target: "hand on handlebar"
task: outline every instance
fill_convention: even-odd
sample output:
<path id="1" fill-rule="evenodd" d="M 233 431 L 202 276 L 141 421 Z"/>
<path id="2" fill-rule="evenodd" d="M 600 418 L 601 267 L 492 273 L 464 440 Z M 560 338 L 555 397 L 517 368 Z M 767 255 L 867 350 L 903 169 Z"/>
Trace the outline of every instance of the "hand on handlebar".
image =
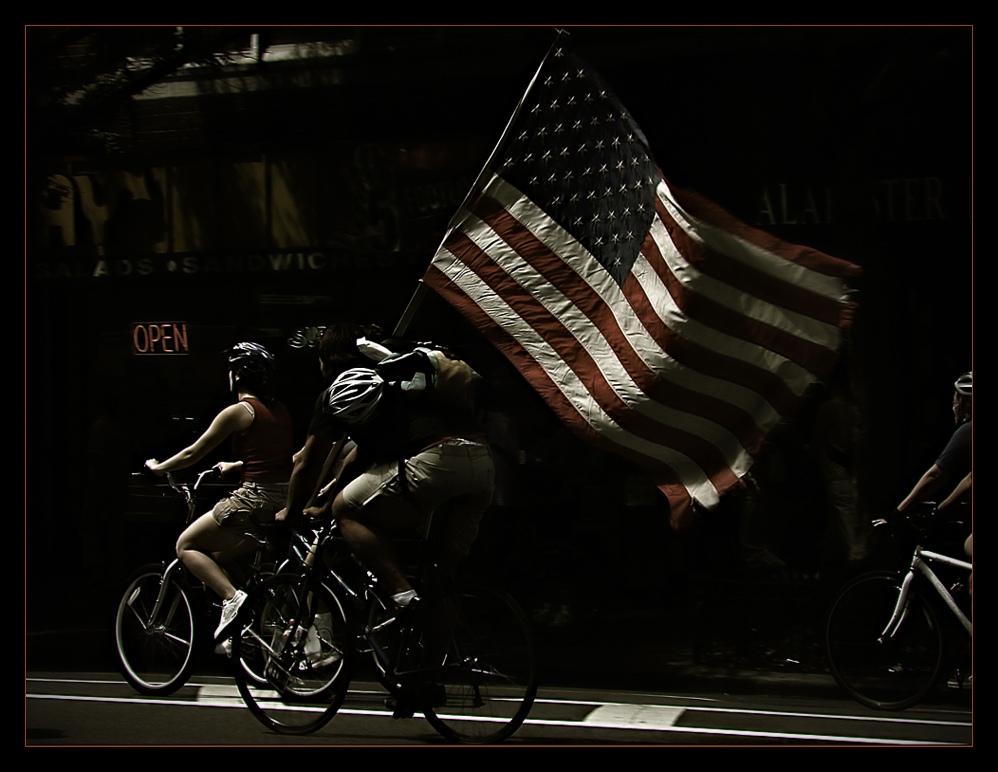
<path id="1" fill-rule="evenodd" d="M 236 461 L 234 462 L 219 462 L 212 467 L 218 470 L 221 476 L 225 476 L 239 469 L 243 466 L 243 461 Z"/>
<path id="2" fill-rule="evenodd" d="M 159 466 L 158 460 L 154 458 L 150 458 L 145 461 L 143 466 L 145 470 L 154 474 L 157 476 L 162 476 L 166 473 L 158 469 L 154 468 Z"/>
<path id="3" fill-rule="evenodd" d="M 331 501 L 327 501 L 326 503 L 316 506 L 309 507 L 304 510 L 303 513 L 306 518 L 315 520 L 320 519 L 327 519 L 331 513 Z"/>

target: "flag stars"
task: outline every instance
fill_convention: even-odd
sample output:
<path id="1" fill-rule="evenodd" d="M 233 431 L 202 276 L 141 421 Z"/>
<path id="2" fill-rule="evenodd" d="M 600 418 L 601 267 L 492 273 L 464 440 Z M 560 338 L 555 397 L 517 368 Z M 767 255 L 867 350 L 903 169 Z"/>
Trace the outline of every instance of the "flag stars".
<path id="1" fill-rule="evenodd" d="M 513 145 L 517 151 L 506 156 L 504 177 L 555 218 L 621 281 L 640 246 L 634 236 L 648 226 L 646 177 L 652 172 L 643 144 L 630 129 L 629 116 L 565 51 L 563 60 L 549 61 L 550 68 L 540 74 L 534 103 L 528 103 L 521 117 L 527 126 L 518 126 Z"/>

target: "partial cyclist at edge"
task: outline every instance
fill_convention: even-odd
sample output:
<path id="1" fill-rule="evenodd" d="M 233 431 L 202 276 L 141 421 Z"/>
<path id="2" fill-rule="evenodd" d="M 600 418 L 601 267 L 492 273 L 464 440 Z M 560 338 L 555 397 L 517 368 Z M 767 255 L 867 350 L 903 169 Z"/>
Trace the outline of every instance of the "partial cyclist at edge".
<path id="1" fill-rule="evenodd" d="M 919 503 L 930 499 L 946 489 L 951 491 L 937 506 L 936 511 L 941 515 L 948 514 L 954 506 L 969 499 L 972 486 L 972 451 L 973 445 L 972 422 L 973 401 L 972 390 L 973 383 L 972 372 L 968 372 L 959 377 L 954 384 L 953 415 L 957 427 L 938 459 L 921 477 L 905 498 L 897 507 L 897 513 L 903 513 Z M 955 488 L 947 488 L 955 483 Z"/>
<path id="2" fill-rule="evenodd" d="M 176 555 L 191 573 L 214 591 L 223 601 L 221 619 L 214 638 L 223 638 L 246 596 L 240 586 L 239 558 L 259 548 L 259 525 L 275 522 L 275 514 L 284 507 L 292 468 L 293 438 L 290 414 L 273 392 L 276 370 L 276 358 L 262 345 L 252 342 L 239 342 L 228 351 L 229 384 L 238 401 L 219 412 L 208 428 L 194 443 L 162 463 L 152 458 L 145 462 L 146 468 L 158 476 L 195 465 L 228 438 L 232 437 L 232 451 L 237 461 L 216 464 L 223 475 L 239 471 L 240 485 L 206 513 L 190 524 L 177 540 Z"/>
<path id="3" fill-rule="evenodd" d="M 451 577 L 477 537 L 480 520 L 494 493 L 494 467 L 485 435 L 475 419 L 471 396 L 482 379 L 464 363 L 435 348 L 421 347 L 391 355 L 382 346 L 379 354 L 361 353 L 378 335 L 376 328 L 339 323 L 326 329 L 318 351 L 323 379 L 330 384 L 318 397 L 305 446 L 295 457 L 286 510 L 278 514 L 278 520 L 302 517 L 337 519 L 341 535 L 355 557 L 376 576 L 393 597 L 398 615 L 420 601 L 395 555 L 392 540 L 397 533 L 421 532 L 433 511 L 447 502 L 449 515 L 438 545 L 441 568 Z M 329 498 L 319 506 L 306 509 L 319 484 L 325 458 L 344 436 L 355 442 Z M 458 391 L 462 401 L 442 396 Z M 457 380 L 460 389 L 449 388 Z"/>
<path id="4" fill-rule="evenodd" d="M 950 490 L 949 494 L 936 506 L 933 518 L 948 518 L 959 505 L 970 500 L 972 492 L 973 441 L 972 426 L 973 400 L 973 380 L 972 371 L 961 375 L 954 383 L 953 414 L 957 427 L 946 446 L 936 461 L 922 476 L 902 502 L 896 508 L 900 515 L 920 503 L 931 499 L 941 492 Z M 964 545 L 965 552 L 972 563 L 973 557 L 972 533 L 967 538 Z M 970 582 L 971 602 L 973 585 L 971 572 Z"/>

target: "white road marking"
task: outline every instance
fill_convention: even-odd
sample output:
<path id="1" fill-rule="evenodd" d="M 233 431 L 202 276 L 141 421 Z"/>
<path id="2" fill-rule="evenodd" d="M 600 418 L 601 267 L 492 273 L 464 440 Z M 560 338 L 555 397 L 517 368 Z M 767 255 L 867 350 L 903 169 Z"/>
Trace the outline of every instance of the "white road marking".
<path id="1" fill-rule="evenodd" d="M 542 719 L 528 717 L 523 725 L 634 730 L 645 732 L 681 733 L 693 735 L 716 735 L 779 740 L 894 745 L 941 745 L 938 741 L 915 741 L 908 739 L 861 737 L 841 735 L 740 730 L 733 728 L 712 728 L 675 725 L 684 715 L 705 712 L 771 716 L 777 719 L 793 717 L 905 724 L 917 723 L 956 727 L 973 727 L 972 722 L 911 719 L 899 716 L 886 717 L 775 711 L 732 708 L 570 700 L 544 699 L 536 702 L 557 705 L 593 707 L 582 719 Z M 198 686 L 192 699 L 183 697 L 153 698 L 136 695 L 125 697 L 104 697 L 88 695 L 24 694 L 27 699 L 76 701 L 205 707 L 245 708 L 237 687 L 231 684 L 203 684 Z M 390 711 L 381 710 L 341 708 L 339 713 L 346 715 L 391 717 Z M 75 679 L 29 679 L 25 681 L 98 685 L 119 682 Z"/>
<path id="2" fill-rule="evenodd" d="M 590 712 L 582 721 L 583 725 L 604 728 L 662 730 L 672 727 L 685 711 L 686 708 L 657 705 L 610 704 L 601 706 Z"/>

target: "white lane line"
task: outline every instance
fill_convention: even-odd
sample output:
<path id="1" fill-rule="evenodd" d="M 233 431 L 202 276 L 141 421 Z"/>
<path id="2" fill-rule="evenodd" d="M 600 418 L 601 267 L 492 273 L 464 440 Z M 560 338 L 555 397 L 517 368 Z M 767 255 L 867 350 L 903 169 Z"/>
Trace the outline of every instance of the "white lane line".
<path id="1" fill-rule="evenodd" d="M 816 713 L 761 710 L 738 708 L 700 707 L 693 706 L 686 709 L 692 712 L 725 713 L 741 715 L 754 715 L 832 720 L 858 721 L 875 723 L 932 725 L 962 727 L 973 727 L 972 721 L 951 721 L 947 720 L 908 718 L 890 715 L 871 715 L 863 716 L 859 715 Z"/>
<path id="2" fill-rule="evenodd" d="M 685 711 L 685 708 L 656 705 L 611 704 L 601 706 L 592 711 L 583 719 L 582 724 L 589 727 L 648 730 L 662 730 L 672 727 Z"/>
<path id="3" fill-rule="evenodd" d="M 929 740 L 925 741 L 831 735 L 716 729 L 692 727 L 658 726 L 654 731 L 679 733 L 693 735 L 713 735 L 770 739 L 844 743 L 858 745 L 924 745 L 928 746 L 951 745 L 963 745 L 967 743 L 949 743 Z M 109 703 L 203 707 L 204 706 L 246 709 L 242 702 L 221 697 L 209 704 L 200 702 L 171 699 L 151 699 L 142 697 L 128 698 L 108 698 L 92 696 L 37 694 L 26 694 L 26 698 L 33 699 Z M 593 728 L 593 725 L 580 721 L 532 719 L 528 718 L 523 725 L 577 728 Z M 340 709 L 339 714 L 390 717 L 390 713 L 383 711 Z M 641 726 L 631 726 L 626 728 L 641 730 L 646 728 Z M 645 706 L 653 708 L 662 706 Z"/>
<path id="4" fill-rule="evenodd" d="M 605 703 L 594 701 L 551 700 L 537 700 L 548 704 L 589 705 L 594 708 L 583 720 L 535 719 L 528 716 L 524 725 L 620 729 L 750 737 L 786 740 L 804 740 L 864 744 L 937 745 L 946 743 L 894 739 L 742 730 L 722 728 L 676 727 L 675 723 L 687 712 L 708 712 L 757 715 L 777 717 L 793 717 L 965 727 L 973 727 L 973 722 L 946 721 L 875 716 L 860 716 L 693 706 L 685 707 L 627 703 Z M 198 687 L 193 700 L 169 699 L 155 699 L 139 696 L 123 698 L 66 695 L 26 694 L 26 698 L 114 703 L 141 703 L 159 705 L 183 705 L 209 707 L 246 708 L 236 686 L 225 684 L 206 684 Z M 341 708 L 338 712 L 345 715 L 376 716 L 391 715 L 387 711 Z M 61 679 L 25 679 L 31 681 L 45 681 L 56 682 Z"/>

